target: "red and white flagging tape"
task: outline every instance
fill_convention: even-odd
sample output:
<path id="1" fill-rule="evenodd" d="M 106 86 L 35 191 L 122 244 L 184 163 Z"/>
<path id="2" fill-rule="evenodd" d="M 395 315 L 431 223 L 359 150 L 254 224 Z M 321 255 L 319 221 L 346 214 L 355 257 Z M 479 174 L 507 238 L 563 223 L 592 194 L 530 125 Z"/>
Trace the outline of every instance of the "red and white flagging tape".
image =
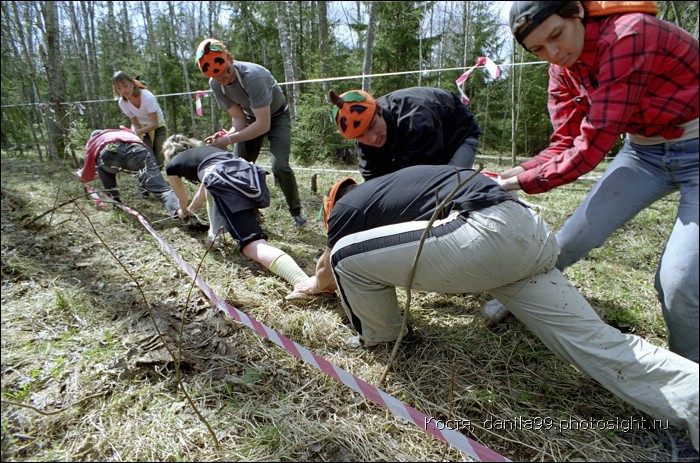
<path id="1" fill-rule="evenodd" d="M 339 367 L 256 320 L 218 297 L 196 273 L 190 265 L 155 231 L 147 220 L 137 211 L 123 204 L 117 204 L 121 209 L 135 216 L 183 270 L 191 277 L 206 296 L 221 310 L 240 322 L 276 344 L 296 357 L 303 360 L 377 404 L 389 410 L 395 415 L 407 420 L 426 432 L 462 451 L 478 461 L 511 461 L 490 449 L 472 440 L 438 420 L 432 418 Z M 86 184 L 85 187 L 89 193 L 97 195 L 100 191 Z"/>

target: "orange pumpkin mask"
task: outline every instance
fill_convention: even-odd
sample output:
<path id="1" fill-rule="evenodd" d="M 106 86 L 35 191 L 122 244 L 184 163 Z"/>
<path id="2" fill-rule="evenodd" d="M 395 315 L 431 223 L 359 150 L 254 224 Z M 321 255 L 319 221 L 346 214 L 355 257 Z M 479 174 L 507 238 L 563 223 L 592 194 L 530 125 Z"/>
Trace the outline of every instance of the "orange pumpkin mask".
<path id="1" fill-rule="evenodd" d="M 353 90 L 344 93 L 339 97 L 331 90 L 328 95 L 329 101 L 335 105 L 333 113 L 333 117 L 342 136 L 347 139 L 353 139 L 362 135 L 368 128 L 373 118 L 376 111 L 376 102 L 373 97 L 366 92 L 361 90 Z"/>
<path id="2" fill-rule="evenodd" d="M 196 52 L 196 60 L 200 70 L 203 74 L 209 77 L 214 78 L 224 72 L 227 66 L 229 53 L 224 45 L 219 40 L 209 38 L 202 41 L 199 45 Z"/>

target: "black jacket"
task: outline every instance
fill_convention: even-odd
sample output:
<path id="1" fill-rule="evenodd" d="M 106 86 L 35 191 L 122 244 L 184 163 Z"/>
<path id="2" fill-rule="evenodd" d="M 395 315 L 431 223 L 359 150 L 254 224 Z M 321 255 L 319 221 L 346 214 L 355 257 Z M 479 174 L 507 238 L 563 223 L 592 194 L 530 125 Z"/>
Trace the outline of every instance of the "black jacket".
<path id="1" fill-rule="evenodd" d="M 419 165 L 443 165 L 448 163 L 455 152 L 468 137 L 478 139 L 481 131 L 468 107 L 453 93 L 438 88 L 414 87 L 391 92 L 377 99 L 377 103 L 382 109 L 387 126 L 387 139 L 385 145 L 378 148 L 356 143 L 360 155 L 359 170 L 365 180 L 387 174 L 408 166 Z"/>
<path id="2" fill-rule="evenodd" d="M 232 157 L 226 152 L 220 152 L 207 156 L 198 167 L 198 177 L 212 195 L 217 196 L 224 202 L 232 213 L 255 208 L 264 208 L 270 206 L 270 194 L 266 182 L 267 171 L 261 167 L 237 157 Z"/>

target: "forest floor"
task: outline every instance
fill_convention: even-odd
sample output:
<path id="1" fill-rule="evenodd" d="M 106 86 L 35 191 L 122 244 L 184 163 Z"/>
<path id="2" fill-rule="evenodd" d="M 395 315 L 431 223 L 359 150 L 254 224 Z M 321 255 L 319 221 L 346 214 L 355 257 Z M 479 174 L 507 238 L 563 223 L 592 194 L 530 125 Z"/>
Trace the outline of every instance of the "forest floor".
<path id="1" fill-rule="evenodd" d="M 216 307 L 135 217 L 118 210 L 96 207 L 72 174 L 76 167 L 2 152 L 2 461 L 465 461 L 468 456 L 381 407 L 246 327 Z M 686 432 L 664 425 L 639 427 L 634 424 L 653 421 L 554 355 L 512 315 L 495 327 L 488 326 L 478 312 L 488 294 L 457 295 L 412 292 L 411 318 L 426 337 L 422 343 L 401 351 L 381 389 L 433 418 L 457 422 L 462 433 L 512 461 L 698 461 Z M 140 198 L 134 177 L 118 176 L 122 200 L 145 216 L 159 235 L 190 264 L 219 297 L 257 320 L 376 387 L 393 346 L 369 351 L 345 348 L 345 340 L 353 334 L 337 297 L 326 297 L 303 304 L 284 302 L 290 286 L 239 252 L 228 236 L 224 247 L 207 251 L 204 233 L 169 217 L 154 198 Z M 606 322 L 665 347 L 666 329 L 653 287 L 655 266 L 674 219 L 677 200 L 675 195 L 658 202 L 622 228 L 602 247 L 566 271 L 568 276 Z M 324 244 L 324 229 L 316 217 L 324 192 L 341 177 L 357 177 L 354 166 L 336 166 L 318 170 L 295 169 L 308 223 L 304 230 L 294 229 L 279 188 L 271 185 L 272 206 L 262 212 L 270 242 L 288 252 L 311 275 Z M 526 196 L 556 231 L 579 203 L 594 182 L 582 180 L 544 195 Z M 317 193 L 310 189 L 312 173 L 317 173 Z M 503 170 L 487 162 L 489 170 Z"/>

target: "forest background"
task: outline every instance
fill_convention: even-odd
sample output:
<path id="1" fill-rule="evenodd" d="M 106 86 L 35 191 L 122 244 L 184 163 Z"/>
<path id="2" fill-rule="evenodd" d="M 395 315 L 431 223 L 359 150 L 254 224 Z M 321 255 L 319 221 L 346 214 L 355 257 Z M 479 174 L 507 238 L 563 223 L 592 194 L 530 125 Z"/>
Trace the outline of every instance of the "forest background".
<path id="1" fill-rule="evenodd" d="M 465 86 L 471 107 L 484 131 L 481 146 L 482 152 L 512 157 L 533 155 L 546 146 L 551 127 L 546 110 L 547 66 L 513 44 L 506 22 L 509 2 L 476 1 L 438 2 L 215 1 L 189 2 L 107 1 L 2 1 L 2 148 L 21 150 L 33 148 L 51 158 L 72 158 L 76 161 L 90 131 L 97 128 L 114 128 L 127 122 L 115 102 L 110 76 L 120 69 L 145 81 L 163 108 L 169 133 L 182 133 L 200 138 L 229 125 L 226 113 L 217 109 L 212 98 L 203 97 L 204 109 L 201 118 L 195 112 L 195 92 L 209 90 L 207 78 L 198 71 L 193 55 L 198 42 L 207 37 L 221 38 L 238 60 L 255 62 L 268 68 L 283 86 L 293 114 L 293 155 L 298 163 L 309 165 L 323 160 L 353 162 L 352 145 L 338 136 L 330 118 L 331 109 L 325 98 L 330 87 L 338 93 L 360 87 L 377 96 L 409 86 L 434 86 L 457 92 L 454 81 L 482 55 L 501 65 L 503 75 L 494 81 L 486 72 L 475 72 Z M 698 3 L 689 1 L 659 1 L 659 17 L 675 22 L 698 37 Z"/>

